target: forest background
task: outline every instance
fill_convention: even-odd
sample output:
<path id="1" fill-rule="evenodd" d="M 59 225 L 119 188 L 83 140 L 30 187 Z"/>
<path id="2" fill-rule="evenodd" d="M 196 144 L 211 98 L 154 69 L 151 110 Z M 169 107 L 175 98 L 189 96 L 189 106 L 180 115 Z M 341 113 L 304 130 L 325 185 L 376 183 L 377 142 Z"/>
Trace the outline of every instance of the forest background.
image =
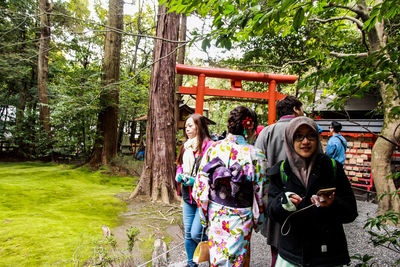
<path id="1" fill-rule="evenodd" d="M 391 157 L 400 140 L 399 60 L 400 4 L 397 0 L 359 1 L 335 0 L 312 1 L 276 0 L 255 1 L 229 0 L 220 1 L 174 0 L 157 2 L 140 0 L 134 1 L 109 0 L 109 2 L 80 0 L 2 0 L 0 4 L 0 137 L 2 160 L 43 160 L 47 161 L 85 163 L 95 169 L 111 163 L 119 156 L 124 135 L 131 143 L 136 140 L 141 125 L 135 118 L 147 115 L 146 144 L 146 155 L 139 181 L 131 197 L 143 194 L 167 204 L 175 199 L 175 189 L 173 179 L 176 142 L 181 136 L 173 125 L 176 120 L 178 103 L 194 104 L 194 97 L 177 95 L 177 85 L 184 84 L 190 86 L 196 83 L 196 77 L 175 77 L 176 62 L 192 65 L 298 75 L 296 84 L 278 87 L 279 92 L 298 96 L 305 105 L 306 112 L 313 113 L 318 97 L 336 96 L 327 107 L 346 114 L 344 107 L 349 97 L 360 98 L 367 94 L 377 97 L 379 106 L 370 112 L 383 117 L 384 123 L 372 152 L 371 166 L 376 189 L 379 195 L 379 213 L 383 214 L 388 211 L 398 219 L 400 203 L 394 181 L 400 175 L 391 171 Z M 248 105 L 257 111 L 260 125 L 267 125 L 267 102 L 244 99 L 240 101 L 216 97 L 205 97 L 211 120 L 218 124 L 210 130 L 220 133 L 224 130 L 228 111 L 238 104 Z M 212 88 L 230 88 L 229 81 L 209 79 L 206 85 Z M 259 83 L 243 83 L 244 90 L 265 91 L 268 85 Z M 193 56 L 195 46 L 203 50 L 200 60 Z"/>
<path id="2" fill-rule="evenodd" d="M 146 155 L 140 181 L 132 195 L 145 194 L 167 203 L 174 198 L 173 172 L 177 129 L 171 126 L 176 117 L 179 100 L 191 104 L 191 97 L 183 98 L 175 93 L 175 62 L 194 65 L 298 75 L 297 84 L 277 88 L 281 92 L 298 96 L 305 103 L 306 111 L 313 113 L 318 92 L 322 92 L 321 97 L 337 95 L 327 107 L 345 112 L 344 105 L 350 97 L 362 98 L 366 94 L 373 94 L 379 101 L 378 107 L 371 112 L 382 115 L 384 122 L 382 131 L 373 148 L 371 166 L 377 192 L 381 194 L 396 191 L 394 180 L 398 174 L 391 171 L 390 162 L 394 148 L 399 145 L 399 57 L 400 4 L 396 0 L 374 1 L 309 1 L 277 0 L 267 1 L 215 0 L 203 1 L 176 0 L 157 2 L 145 1 L 129 2 L 110 0 L 106 8 L 102 2 L 82 0 L 58 1 L 9 0 L 0 2 L 0 136 L 2 152 L 6 159 L 15 158 L 21 160 L 78 160 L 95 168 L 110 163 L 120 150 L 124 132 L 136 133 L 137 123 L 136 118 L 147 114 Z M 217 121 L 217 126 L 211 130 L 219 132 L 223 131 L 228 111 L 239 103 L 220 98 L 210 97 L 207 101 L 211 119 Z M 246 99 L 241 102 L 254 108 L 260 116 L 260 124 L 266 125 L 267 102 Z M 400 211 L 400 200 L 387 195 L 379 200 L 380 213 L 390 210 Z M 200 42 L 206 56 L 199 61 L 192 60 L 189 48 Z M 213 46 L 241 52 L 220 57 L 212 50 Z M 244 90 L 265 91 L 267 84 L 245 83 Z M 187 21 L 194 17 L 201 18 L 187 35 Z M 228 88 L 224 82 L 210 80 L 209 86 L 215 88 Z M 184 83 L 195 84 L 195 77 L 185 77 Z M 124 14 L 125 8 L 132 5 L 136 7 L 132 13 Z M 131 142 L 137 137 L 133 134 L 129 138 Z"/>
<path id="3" fill-rule="evenodd" d="M 1 1 L 0 38 L 0 138 L 2 148 L 11 148 L 13 156 L 19 159 L 77 159 L 95 166 L 108 163 L 120 150 L 124 133 L 130 131 L 129 142 L 135 141 L 138 125 L 134 119 L 147 114 L 152 126 L 146 133 L 156 141 L 146 140 L 149 160 L 145 160 L 146 169 L 153 169 L 146 162 L 153 161 L 160 148 L 158 135 L 160 131 L 151 132 L 154 127 L 165 129 L 158 117 L 153 121 L 151 111 L 156 106 L 151 91 L 158 86 L 156 82 L 167 84 L 166 94 L 175 98 L 166 107 L 169 123 L 176 116 L 175 107 L 180 102 L 193 104 L 193 97 L 183 98 L 174 92 L 175 63 L 286 74 L 298 75 L 296 84 L 277 88 L 281 92 L 298 96 L 305 104 L 306 111 L 313 114 L 317 93 L 322 98 L 332 95 L 338 96 L 328 104 L 328 108 L 345 111 L 343 106 L 350 97 L 362 98 L 366 94 L 373 94 L 380 104 L 372 113 L 379 114 L 385 119 L 382 132 L 374 147 L 372 157 L 372 171 L 378 193 L 394 191 L 395 185 L 391 180 L 390 159 L 399 139 L 399 49 L 399 4 L 395 0 L 377 1 L 230 1 L 170 1 L 161 9 L 156 1 L 125 2 L 114 0 L 108 2 L 80 0 L 60 1 Z M 267 102 L 247 99 L 237 102 L 209 96 L 206 101 L 210 116 L 218 124 L 210 130 L 220 133 L 225 129 L 225 120 L 230 109 L 239 103 L 251 106 L 260 115 L 260 124 L 267 125 Z M 176 31 L 176 41 L 162 36 L 169 31 L 156 29 L 173 14 L 176 22 L 169 32 Z M 400 203 L 386 198 L 380 202 L 381 212 L 391 209 L 400 210 Z M 157 70 L 156 63 L 166 59 L 163 69 L 169 69 L 172 80 L 163 82 L 162 72 L 150 74 Z M 175 151 L 176 129 L 167 138 L 161 137 L 169 151 Z M 265 91 L 268 84 L 258 83 L 243 83 L 244 90 Z M 207 85 L 213 88 L 229 88 L 229 81 L 207 79 Z M 162 175 L 173 173 L 173 156 L 165 155 L 168 172 Z M 200 60 L 196 60 L 192 48 L 199 45 L 204 51 Z M 155 53 L 170 43 L 170 51 L 162 58 Z M 168 189 L 173 186 L 171 178 L 165 181 L 155 181 L 154 188 L 165 182 Z M 184 84 L 195 85 L 195 77 L 185 76 Z M 186 21 L 195 19 L 196 23 L 188 29 Z M 155 101 L 168 103 L 169 99 L 159 97 Z M 153 192 L 153 199 L 163 194 Z M 147 174 L 143 178 L 151 181 L 151 175 Z M 214 47 L 221 47 L 218 54 Z M 170 194 L 163 199 L 173 198 Z M 178 79 L 176 85 L 183 83 Z"/>

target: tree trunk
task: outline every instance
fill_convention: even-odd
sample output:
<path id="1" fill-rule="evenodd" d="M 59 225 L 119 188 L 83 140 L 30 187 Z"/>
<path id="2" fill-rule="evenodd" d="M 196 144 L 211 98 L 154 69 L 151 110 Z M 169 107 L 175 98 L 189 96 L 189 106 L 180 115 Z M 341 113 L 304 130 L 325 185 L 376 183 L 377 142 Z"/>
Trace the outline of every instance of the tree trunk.
<path id="1" fill-rule="evenodd" d="M 18 133 L 23 133 L 23 129 L 25 121 L 25 113 L 26 103 L 28 88 L 26 87 L 29 85 L 25 82 L 23 86 L 21 88 L 19 92 L 17 105 L 16 110 L 16 129 Z M 26 152 L 27 150 L 26 145 L 25 136 L 21 135 L 16 136 L 17 152 L 18 157 L 23 158 L 27 158 L 27 154 Z"/>
<path id="2" fill-rule="evenodd" d="M 39 102 L 40 120 L 42 128 L 50 135 L 50 114 L 48 104 L 48 89 L 47 85 L 48 77 L 48 54 L 50 42 L 50 16 L 52 11 L 52 7 L 48 1 L 49 0 L 40 0 L 39 4 L 40 10 L 40 39 L 39 44 L 38 67 L 38 94 Z"/>
<path id="3" fill-rule="evenodd" d="M 124 115 L 121 119 L 119 123 L 117 134 L 118 134 L 117 143 L 117 152 L 121 152 L 122 150 L 121 146 L 122 146 L 123 139 L 124 135 L 124 130 L 126 122 L 126 116 Z"/>
<path id="4" fill-rule="evenodd" d="M 164 4 L 159 9 L 156 35 L 165 39 L 163 40 L 157 39 L 154 41 L 153 62 L 150 85 L 149 104 L 146 137 L 146 149 L 144 166 L 139 182 L 131 196 L 132 198 L 139 194 L 150 196 L 152 201 L 160 200 L 165 203 L 169 203 L 175 196 L 174 184 L 175 168 L 174 164 L 175 154 L 174 101 L 174 92 L 176 57 L 175 50 L 178 44 L 164 40 L 178 41 L 179 20 L 178 16 L 175 12 L 169 13 Z"/>
<path id="5" fill-rule="evenodd" d="M 134 121 L 131 121 L 130 126 L 130 135 L 129 140 L 132 145 L 133 142 L 136 146 L 136 137 L 135 139 L 136 133 L 136 129 L 137 125 L 136 121 L 132 120 Z"/>
<path id="6" fill-rule="evenodd" d="M 131 67 L 130 68 L 130 73 L 133 73 L 133 75 L 136 75 L 137 61 L 138 49 L 139 51 L 139 45 L 141 40 L 141 36 L 136 36 L 135 44 L 135 48 L 134 55 Z M 139 0 L 138 3 L 138 14 L 137 25 L 138 35 L 143 34 L 141 21 L 142 19 L 142 15 L 143 3 Z"/>
<path id="7" fill-rule="evenodd" d="M 381 137 L 377 139 L 372 150 L 371 167 L 375 187 L 378 194 L 379 195 L 392 192 L 396 190 L 394 182 L 392 178 L 388 179 L 386 178 L 391 174 L 392 174 L 390 161 L 391 163 L 392 154 L 394 150 L 394 145 Z M 398 197 L 386 196 L 380 200 L 378 206 L 378 214 L 382 214 L 391 209 L 397 212 L 400 212 L 400 202 Z M 386 123 L 387 120 L 385 119 L 383 128 L 381 134 L 394 142 L 393 135 L 395 128 L 399 122 L 393 119 Z M 399 138 L 399 134 L 397 134 L 397 139 Z"/>
<path id="8" fill-rule="evenodd" d="M 178 94 L 179 90 L 179 86 L 181 86 L 183 82 L 183 76 L 182 74 L 178 74 L 176 78 L 175 91 L 175 128 L 177 132 L 178 130 L 178 124 L 180 119 L 179 106 L 181 100 L 181 96 Z M 187 19 L 187 18 L 185 14 L 181 14 L 180 20 L 181 19 L 179 35 L 179 40 L 182 41 L 186 41 Z M 185 45 L 183 45 L 183 46 L 179 48 L 177 62 L 180 64 L 184 64 L 185 58 Z"/>
<path id="9" fill-rule="evenodd" d="M 123 21 L 123 0 L 109 0 L 109 19 L 108 23 L 109 29 L 106 34 L 104 56 L 104 60 L 102 72 L 102 91 L 100 97 L 100 101 L 101 109 L 98 116 L 97 132 L 93 152 L 89 163 L 93 166 L 104 165 L 110 162 L 117 155 L 117 144 L 118 116 L 119 94 L 119 87 L 117 83 L 119 81 L 120 71 L 120 59 L 122 39 Z"/>
<path id="10" fill-rule="evenodd" d="M 392 154 L 395 148 L 394 144 L 400 137 L 399 131 L 395 132 L 396 128 L 400 122 L 398 117 L 389 116 L 391 108 L 396 106 L 400 106 L 400 102 L 398 98 L 397 91 L 395 90 L 388 89 L 388 86 L 384 84 L 380 84 L 380 90 L 384 105 L 384 121 L 381 133 L 387 140 L 381 137 L 377 139 L 372 150 L 371 167 L 375 187 L 378 194 L 379 195 L 386 193 L 390 193 L 396 190 L 394 182 L 392 178 L 388 179 L 387 177 L 392 174 L 391 165 Z M 397 212 L 400 212 L 400 201 L 398 197 L 386 196 L 380 200 L 378 206 L 378 214 L 382 214 L 391 209 Z"/>
<path id="11" fill-rule="evenodd" d="M 395 148 L 395 143 L 399 138 L 400 134 L 395 132 L 395 127 L 400 123 L 398 116 L 390 116 L 390 112 L 392 108 L 400 105 L 398 91 L 392 88 L 390 85 L 381 82 L 378 84 L 384 107 L 384 121 L 381 133 L 387 140 L 381 137 L 377 139 L 372 150 L 371 165 L 371 170 L 374 181 L 374 184 L 378 195 L 392 192 L 396 190 L 393 179 L 386 179 L 392 174 L 391 167 L 391 162 L 392 154 Z M 368 33 L 368 41 L 370 48 L 370 54 L 377 52 L 385 53 L 384 50 L 386 43 L 384 36 L 386 35 L 383 23 L 384 19 L 382 22 L 377 21 L 374 27 Z M 390 196 L 386 196 L 378 203 L 378 213 L 381 214 L 391 209 L 397 212 L 400 212 L 400 201 L 398 197 L 391 198 Z M 369 14 L 367 6 L 364 1 L 361 1 L 358 6 L 360 10 L 364 10 L 365 14 Z M 366 16 L 364 20 L 369 19 Z M 389 58 L 388 54 L 385 56 Z M 375 3 L 378 4 L 379 0 Z"/>

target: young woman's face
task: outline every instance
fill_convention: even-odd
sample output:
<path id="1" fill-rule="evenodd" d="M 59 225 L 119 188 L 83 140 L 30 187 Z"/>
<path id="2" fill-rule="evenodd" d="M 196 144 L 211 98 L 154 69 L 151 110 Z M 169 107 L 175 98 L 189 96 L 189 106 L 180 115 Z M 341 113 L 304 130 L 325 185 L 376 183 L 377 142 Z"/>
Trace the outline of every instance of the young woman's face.
<path id="1" fill-rule="evenodd" d="M 317 148 L 317 135 L 309 126 L 305 125 L 301 125 L 296 131 L 293 138 L 294 148 L 297 154 L 304 158 L 308 158 L 312 156 L 316 150 Z"/>
<path id="2" fill-rule="evenodd" d="M 196 137 L 197 133 L 197 128 L 195 124 L 193 119 L 192 118 L 188 118 L 185 125 L 185 130 L 187 135 L 189 139 Z"/>

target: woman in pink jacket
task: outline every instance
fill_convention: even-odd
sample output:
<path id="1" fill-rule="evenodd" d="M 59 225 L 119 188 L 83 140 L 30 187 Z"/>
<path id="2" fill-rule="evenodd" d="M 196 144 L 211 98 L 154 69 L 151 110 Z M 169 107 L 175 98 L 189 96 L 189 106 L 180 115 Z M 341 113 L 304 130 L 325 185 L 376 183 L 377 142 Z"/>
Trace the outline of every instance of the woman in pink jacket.
<path id="1" fill-rule="evenodd" d="M 181 146 L 177 160 L 177 164 L 178 166 L 175 180 L 179 183 L 178 191 L 181 195 L 183 199 L 183 219 L 185 235 L 185 247 L 187 255 L 187 266 L 197 266 L 193 261 L 193 255 L 197 245 L 200 241 L 202 236 L 203 228 L 200 221 L 199 212 L 196 202 L 192 197 L 192 189 L 202 156 L 208 148 L 213 142 L 211 139 L 207 124 L 205 117 L 198 114 L 193 114 L 186 119 L 185 128 L 185 135 L 187 138 L 186 142 Z M 208 239 L 204 235 L 203 240 Z"/>

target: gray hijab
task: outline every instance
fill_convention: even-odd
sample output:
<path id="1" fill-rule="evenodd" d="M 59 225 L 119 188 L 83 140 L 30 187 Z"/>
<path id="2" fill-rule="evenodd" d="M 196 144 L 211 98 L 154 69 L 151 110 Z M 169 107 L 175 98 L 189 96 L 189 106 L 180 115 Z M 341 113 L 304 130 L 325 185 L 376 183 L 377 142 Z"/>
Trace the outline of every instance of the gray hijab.
<path id="1" fill-rule="evenodd" d="M 307 186 L 309 177 L 316 158 L 320 150 L 321 151 L 318 128 L 315 122 L 311 119 L 307 117 L 301 116 L 290 121 L 290 123 L 286 126 L 285 131 L 285 149 L 288 160 L 292 171 L 301 181 L 306 188 Z M 294 148 L 294 135 L 298 128 L 303 125 L 307 125 L 314 131 L 317 136 L 317 146 L 315 151 L 312 156 L 308 159 L 304 158 L 297 154 Z"/>

